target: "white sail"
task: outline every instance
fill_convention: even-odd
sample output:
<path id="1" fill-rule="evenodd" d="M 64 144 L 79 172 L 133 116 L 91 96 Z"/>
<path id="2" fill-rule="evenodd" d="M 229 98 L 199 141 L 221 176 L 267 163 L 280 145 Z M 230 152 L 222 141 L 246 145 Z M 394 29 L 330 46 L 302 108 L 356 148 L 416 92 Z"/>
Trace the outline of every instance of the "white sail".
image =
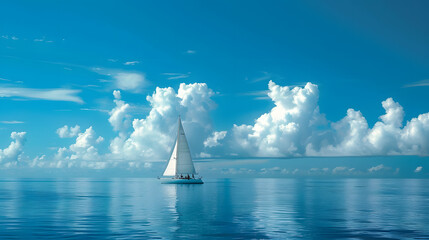
<path id="1" fill-rule="evenodd" d="M 178 127 L 178 134 L 174 148 L 168 164 L 166 169 L 163 175 L 166 176 L 174 176 L 191 174 L 195 174 L 195 169 L 192 160 L 190 151 L 185 134 L 181 121 L 179 116 Z"/>
<path id="2" fill-rule="evenodd" d="M 191 154 L 182 124 L 179 116 L 179 127 L 177 143 L 177 174 L 195 174 L 195 169 L 191 158 Z"/>
<path id="3" fill-rule="evenodd" d="M 177 148 L 178 144 L 177 140 L 176 140 L 173 152 L 172 153 L 166 169 L 165 170 L 163 174 L 165 176 L 174 176 L 176 175 L 177 155 Z"/>

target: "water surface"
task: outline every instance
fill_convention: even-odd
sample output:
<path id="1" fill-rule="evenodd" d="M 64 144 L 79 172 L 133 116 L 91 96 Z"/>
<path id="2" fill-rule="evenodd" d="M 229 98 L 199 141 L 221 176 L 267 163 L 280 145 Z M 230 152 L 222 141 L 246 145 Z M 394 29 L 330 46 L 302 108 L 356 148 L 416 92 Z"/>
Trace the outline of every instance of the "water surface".
<path id="1" fill-rule="evenodd" d="M 307 179 L 205 179 L 204 185 L 162 185 L 155 179 L 113 179 L 105 180 L 83 179 L 2 179 L 0 183 L 0 239 L 56 239 L 60 238 L 75 239 L 228 239 L 417 239 L 429 239 L 429 179 L 337 179 L 333 180 Z"/>

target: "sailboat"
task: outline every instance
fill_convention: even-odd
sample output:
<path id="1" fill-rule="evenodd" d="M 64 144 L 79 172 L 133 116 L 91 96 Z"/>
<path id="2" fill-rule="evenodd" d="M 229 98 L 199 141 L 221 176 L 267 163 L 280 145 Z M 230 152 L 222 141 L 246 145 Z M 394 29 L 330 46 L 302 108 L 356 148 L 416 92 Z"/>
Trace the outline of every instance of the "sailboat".
<path id="1" fill-rule="evenodd" d="M 169 161 L 161 179 L 161 183 L 166 184 L 203 184 L 201 177 L 196 177 L 196 173 L 188 144 L 182 124 L 179 115 L 178 124 L 178 132 L 177 137 L 172 154 L 171 155 Z"/>

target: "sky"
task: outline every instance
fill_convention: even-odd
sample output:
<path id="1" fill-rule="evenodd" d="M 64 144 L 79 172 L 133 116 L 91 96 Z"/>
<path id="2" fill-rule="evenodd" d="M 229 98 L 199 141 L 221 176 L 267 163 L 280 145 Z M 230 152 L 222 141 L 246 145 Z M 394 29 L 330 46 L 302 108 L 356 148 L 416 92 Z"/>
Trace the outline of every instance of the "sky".
<path id="1" fill-rule="evenodd" d="M 429 177 L 429 94 L 429 21 L 427 1 L 131 1 L 2 1 L 0 5 L 0 171 L 3 176 L 131 176 L 152 177 L 161 174 L 171 151 L 177 129 L 177 117 L 181 115 L 193 157 L 201 175 L 217 177 L 300 177 L 304 176 L 401 177 Z"/>

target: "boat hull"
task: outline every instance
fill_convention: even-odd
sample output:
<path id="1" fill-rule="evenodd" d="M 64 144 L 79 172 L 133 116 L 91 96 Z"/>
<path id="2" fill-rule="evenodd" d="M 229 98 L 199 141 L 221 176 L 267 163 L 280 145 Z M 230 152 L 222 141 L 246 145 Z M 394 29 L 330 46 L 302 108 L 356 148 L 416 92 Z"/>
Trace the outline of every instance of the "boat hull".
<path id="1" fill-rule="evenodd" d="M 202 179 L 187 179 L 169 178 L 160 178 L 162 184 L 203 184 L 203 183 Z"/>

